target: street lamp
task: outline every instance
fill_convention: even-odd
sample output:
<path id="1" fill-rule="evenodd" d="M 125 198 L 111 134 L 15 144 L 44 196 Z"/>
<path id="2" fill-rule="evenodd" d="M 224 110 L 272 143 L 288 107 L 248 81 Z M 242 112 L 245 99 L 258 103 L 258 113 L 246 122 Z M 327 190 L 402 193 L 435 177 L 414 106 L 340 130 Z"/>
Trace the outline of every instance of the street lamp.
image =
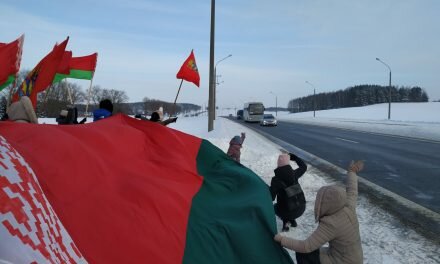
<path id="1" fill-rule="evenodd" d="M 214 124 L 213 126 L 214 121 L 213 117 L 214 111 L 214 91 L 215 91 L 214 87 L 215 83 L 214 68 L 214 54 L 215 26 L 215 0 L 211 0 L 211 16 L 210 39 L 210 53 L 209 76 L 209 97 L 208 106 L 209 110 L 208 111 L 208 132 L 212 131 L 214 128 Z"/>
<path id="2" fill-rule="evenodd" d="M 315 96 L 316 98 L 316 93 L 315 89 L 316 90 L 315 86 L 311 83 L 307 81 L 304 82 L 310 85 L 314 88 L 313 104 L 313 117 L 315 117 L 316 103 Z"/>
<path id="3" fill-rule="evenodd" d="M 388 120 L 390 120 L 391 106 L 391 80 L 392 74 L 390 66 L 378 58 L 375 59 L 380 62 L 386 66 L 389 70 L 389 99 L 388 116 Z"/>
<path id="4" fill-rule="evenodd" d="M 276 117 L 277 115 L 277 95 L 275 94 L 271 91 L 269 92 L 274 95 L 276 100 Z"/>
<path id="5" fill-rule="evenodd" d="M 214 67 L 214 92 L 213 94 L 214 98 L 213 102 L 214 108 L 213 107 L 214 111 L 213 119 L 215 119 L 216 113 L 215 115 L 216 109 L 216 95 L 217 79 L 216 68 L 219 63 L 223 61 L 232 56 L 232 54 L 229 54 L 229 55 L 223 58 L 218 61 L 217 62 Z"/>

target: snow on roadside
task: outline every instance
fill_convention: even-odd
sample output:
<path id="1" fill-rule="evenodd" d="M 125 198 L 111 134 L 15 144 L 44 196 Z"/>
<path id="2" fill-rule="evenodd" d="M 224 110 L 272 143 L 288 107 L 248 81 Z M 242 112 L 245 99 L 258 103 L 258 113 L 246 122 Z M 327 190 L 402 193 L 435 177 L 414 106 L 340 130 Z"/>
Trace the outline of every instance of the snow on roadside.
<path id="1" fill-rule="evenodd" d="M 358 205 L 358 215 L 364 254 L 364 264 L 382 263 L 386 264 L 405 263 L 440 263 L 440 256 L 438 252 L 438 247 L 415 232 L 401 225 L 399 221 L 383 210 L 370 203 L 366 198 L 360 195 Z M 181 118 L 176 123 L 169 126 L 173 128 L 208 140 L 224 151 L 228 149 L 229 141 L 233 136 L 238 135 L 242 132 L 246 132 L 246 138 L 242 150 L 241 162 L 252 170 L 268 184 L 276 167 L 279 150 L 279 146 L 267 140 L 257 133 L 238 124 L 222 118 L 217 118 L 214 125 L 215 129 L 211 132 L 207 133 L 207 119 L 205 115 L 201 117 Z M 295 238 L 304 239 L 313 232 L 317 225 L 314 221 L 313 209 L 317 191 L 322 186 L 334 183 L 330 178 L 318 170 L 309 166 L 308 170 L 300 181 L 306 195 L 307 204 L 305 213 L 297 221 L 299 227 L 290 231 L 287 235 Z M 278 230 L 281 230 L 281 221 L 277 219 Z M 294 252 L 288 251 L 294 260 Z"/>

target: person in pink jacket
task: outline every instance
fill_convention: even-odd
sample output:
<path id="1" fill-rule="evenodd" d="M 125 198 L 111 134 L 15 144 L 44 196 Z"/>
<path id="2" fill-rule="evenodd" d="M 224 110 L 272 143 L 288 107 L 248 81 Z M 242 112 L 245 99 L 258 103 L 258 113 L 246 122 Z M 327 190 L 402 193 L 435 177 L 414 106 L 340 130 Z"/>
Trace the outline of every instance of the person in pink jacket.
<path id="1" fill-rule="evenodd" d="M 284 247 L 296 251 L 297 264 L 306 263 L 342 263 L 359 264 L 363 263 L 363 254 L 359 229 L 359 225 L 356 210 L 358 191 L 357 173 L 363 169 L 364 165 L 363 161 L 357 161 L 350 164 L 347 171 L 347 180 L 345 189 L 339 186 L 335 185 L 321 187 L 318 192 L 316 197 L 314 210 L 315 214 L 315 219 L 319 224 L 316 230 L 305 240 L 299 240 L 286 237 L 279 233 L 273 238 Z M 328 242 L 330 247 L 323 247 Z"/>

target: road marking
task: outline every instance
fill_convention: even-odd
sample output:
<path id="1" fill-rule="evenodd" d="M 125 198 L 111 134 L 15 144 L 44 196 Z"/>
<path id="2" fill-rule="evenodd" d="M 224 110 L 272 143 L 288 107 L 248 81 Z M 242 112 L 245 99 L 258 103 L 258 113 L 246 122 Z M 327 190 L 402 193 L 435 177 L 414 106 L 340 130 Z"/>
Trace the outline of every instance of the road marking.
<path id="1" fill-rule="evenodd" d="M 359 142 L 354 141 L 341 138 L 337 137 L 335 137 L 336 139 L 349 142 L 358 144 Z"/>

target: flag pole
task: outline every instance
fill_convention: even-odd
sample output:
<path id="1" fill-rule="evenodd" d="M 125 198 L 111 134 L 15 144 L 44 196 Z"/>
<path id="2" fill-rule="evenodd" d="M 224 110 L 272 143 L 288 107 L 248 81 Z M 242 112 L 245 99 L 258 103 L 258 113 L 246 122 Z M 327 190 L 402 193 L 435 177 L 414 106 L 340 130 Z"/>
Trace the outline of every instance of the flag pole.
<path id="1" fill-rule="evenodd" d="M 51 91 L 53 87 L 53 84 L 52 84 L 46 89 L 45 93 L 44 102 L 43 101 L 44 107 L 45 111 L 46 109 L 46 115 L 48 111 L 48 106 L 47 104 L 49 91 Z"/>
<path id="2" fill-rule="evenodd" d="M 183 82 L 183 79 L 181 79 L 181 81 L 176 97 L 174 101 L 172 112 L 172 114 L 175 114 L 176 104 L 177 99 Z M 172 116 L 171 114 L 170 117 Z"/>
<path id="3" fill-rule="evenodd" d="M 71 91 L 69 86 L 67 82 L 67 80 L 65 81 L 66 87 L 68 94 L 69 99 L 72 106 L 74 105 L 73 102 Z"/>
<path id="4" fill-rule="evenodd" d="M 88 112 L 88 108 L 91 94 L 92 85 L 93 81 L 93 79 L 92 77 L 88 93 L 87 102 L 86 107 L 85 114 L 86 116 Z"/>

